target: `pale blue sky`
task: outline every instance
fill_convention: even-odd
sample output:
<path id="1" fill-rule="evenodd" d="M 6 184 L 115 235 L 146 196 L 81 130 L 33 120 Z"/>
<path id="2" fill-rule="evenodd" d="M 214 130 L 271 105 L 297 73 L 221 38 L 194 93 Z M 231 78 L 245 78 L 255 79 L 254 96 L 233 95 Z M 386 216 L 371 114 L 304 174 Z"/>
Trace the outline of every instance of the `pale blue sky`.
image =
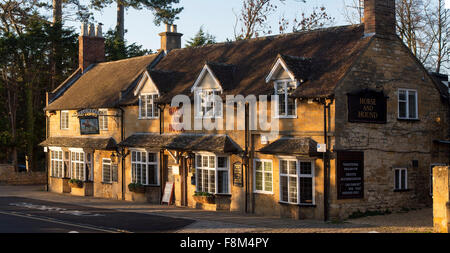
<path id="1" fill-rule="evenodd" d="M 178 25 L 178 31 L 184 34 L 182 42 L 183 47 L 187 40 L 194 36 L 202 24 L 206 31 L 215 36 L 218 42 L 224 41 L 228 38 L 233 38 L 234 32 L 235 17 L 233 10 L 237 13 L 240 9 L 242 4 L 242 0 L 180 0 L 180 6 L 185 7 L 179 18 L 175 23 Z M 130 9 L 126 11 L 125 23 L 125 27 L 128 31 L 126 38 L 129 43 L 136 42 L 149 49 L 155 50 L 160 48 L 160 40 L 158 33 L 162 32 L 164 27 L 154 25 L 152 12 L 146 9 L 140 10 Z M 302 12 L 309 13 L 316 6 L 325 6 L 329 15 L 336 19 L 335 25 L 341 25 L 346 24 L 342 14 L 344 6 L 343 0 L 307 0 L 307 3 L 302 3 L 298 0 L 286 0 L 286 4 L 280 4 L 277 12 L 269 18 L 272 29 L 276 34 L 278 31 L 278 23 L 279 17 L 283 15 L 291 20 L 300 16 Z M 105 9 L 101 12 L 95 12 L 95 20 L 104 24 L 104 31 L 115 26 L 116 18 L 116 5 Z M 79 30 L 80 23 L 76 22 L 67 21 L 65 25 L 74 26 Z"/>

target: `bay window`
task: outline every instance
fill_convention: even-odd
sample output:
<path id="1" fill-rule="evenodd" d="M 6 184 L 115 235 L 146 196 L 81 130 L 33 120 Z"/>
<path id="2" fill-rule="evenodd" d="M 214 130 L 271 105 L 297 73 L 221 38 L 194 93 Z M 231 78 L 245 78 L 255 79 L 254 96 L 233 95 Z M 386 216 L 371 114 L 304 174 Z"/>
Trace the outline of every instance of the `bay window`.
<path id="1" fill-rule="evenodd" d="M 217 156 L 213 154 L 196 154 L 196 192 L 207 192 L 213 194 L 229 194 L 229 172 L 228 157 L 224 156 Z"/>
<path id="2" fill-rule="evenodd" d="M 143 151 L 137 150 L 131 151 L 132 183 L 138 183 L 144 185 L 159 185 L 158 164 L 158 153 L 154 153 Z"/>
<path id="3" fill-rule="evenodd" d="M 313 162 L 309 161 L 301 161 L 294 159 L 281 159 L 280 162 L 280 201 L 285 203 L 296 204 L 314 204 L 314 169 Z"/>
<path id="4" fill-rule="evenodd" d="M 291 95 L 294 91 L 296 88 L 296 84 L 289 80 L 287 81 L 276 81 L 275 84 L 275 95 L 278 96 L 277 114 L 277 117 L 295 117 L 296 115 L 296 102 L 295 98 L 291 97 Z"/>

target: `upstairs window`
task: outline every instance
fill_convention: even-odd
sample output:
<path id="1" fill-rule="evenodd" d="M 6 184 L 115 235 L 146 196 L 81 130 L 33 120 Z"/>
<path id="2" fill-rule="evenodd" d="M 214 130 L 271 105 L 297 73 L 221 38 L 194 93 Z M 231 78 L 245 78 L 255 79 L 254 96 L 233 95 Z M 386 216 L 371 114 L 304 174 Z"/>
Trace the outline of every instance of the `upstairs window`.
<path id="1" fill-rule="evenodd" d="M 107 131 L 108 129 L 108 118 L 107 113 L 108 115 L 108 110 L 106 109 L 100 109 L 99 112 L 99 129 L 103 131 Z"/>
<path id="2" fill-rule="evenodd" d="M 291 81 L 276 81 L 275 84 L 275 95 L 278 96 L 277 114 L 276 115 L 281 118 L 287 118 L 296 117 L 296 102 L 295 98 L 292 98 L 291 96 L 293 92 L 296 88 L 296 84 Z"/>
<path id="3" fill-rule="evenodd" d="M 405 168 L 396 168 L 394 171 L 395 175 L 394 176 L 395 183 L 394 181 L 394 189 L 397 190 L 407 190 L 407 169 Z"/>
<path id="4" fill-rule="evenodd" d="M 196 93 L 197 108 L 196 109 L 196 116 L 202 118 L 213 118 L 222 117 L 222 104 L 217 101 L 216 102 L 215 96 L 219 96 L 219 91 L 217 90 L 212 89 L 208 90 L 198 90 Z"/>
<path id="5" fill-rule="evenodd" d="M 141 94 L 139 98 L 139 119 L 154 119 L 159 117 L 159 110 L 156 105 L 154 101 L 158 98 L 158 94 Z"/>
<path id="6" fill-rule="evenodd" d="M 60 127 L 62 130 L 66 130 L 69 129 L 69 111 L 61 111 L 60 118 Z"/>
<path id="7" fill-rule="evenodd" d="M 400 89 L 398 91 L 398 115 L 399 119 L 418 119 L 418 105 L 417 92 L 416 90 Z"/>

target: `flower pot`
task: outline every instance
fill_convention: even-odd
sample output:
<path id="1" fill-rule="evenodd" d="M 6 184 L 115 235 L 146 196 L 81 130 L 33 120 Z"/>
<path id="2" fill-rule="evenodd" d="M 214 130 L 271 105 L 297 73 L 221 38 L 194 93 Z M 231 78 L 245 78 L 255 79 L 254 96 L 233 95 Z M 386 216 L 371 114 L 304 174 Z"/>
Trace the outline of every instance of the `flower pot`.
<path id="1" fill-rule="evenodd" d="M 196 202 L 206 204 L 215 204 L 215 197 L 213 196 L 195 196 L 194 194 L 193 198 Z"/>

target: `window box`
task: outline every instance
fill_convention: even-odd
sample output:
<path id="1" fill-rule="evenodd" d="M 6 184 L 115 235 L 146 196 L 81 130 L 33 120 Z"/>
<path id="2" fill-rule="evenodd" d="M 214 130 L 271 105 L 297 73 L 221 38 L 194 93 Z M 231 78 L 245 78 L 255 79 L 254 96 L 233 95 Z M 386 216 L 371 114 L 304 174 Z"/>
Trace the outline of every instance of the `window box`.
<path id="1" fill-rule="evenodd" d="M 215 204 L 215 196 L 208 193 L 202 192 L 198 192 L 193 195 L 193 198 L 196 202 L 204 204 Z"/>
<path id="2" fill-rule="evenodd" d="M 83 182 L 81 180 L 75 179 L 70 179 L 68 183 L 71 188 L 83 188 Z"/>
<path id="3" fill-rule="evenodd" d="M 139 193 L 145 193 L 146 189 L 145 186 L 138 183 L 130 183 L 128 186 L 128 188 L 130 192 Z"/>

